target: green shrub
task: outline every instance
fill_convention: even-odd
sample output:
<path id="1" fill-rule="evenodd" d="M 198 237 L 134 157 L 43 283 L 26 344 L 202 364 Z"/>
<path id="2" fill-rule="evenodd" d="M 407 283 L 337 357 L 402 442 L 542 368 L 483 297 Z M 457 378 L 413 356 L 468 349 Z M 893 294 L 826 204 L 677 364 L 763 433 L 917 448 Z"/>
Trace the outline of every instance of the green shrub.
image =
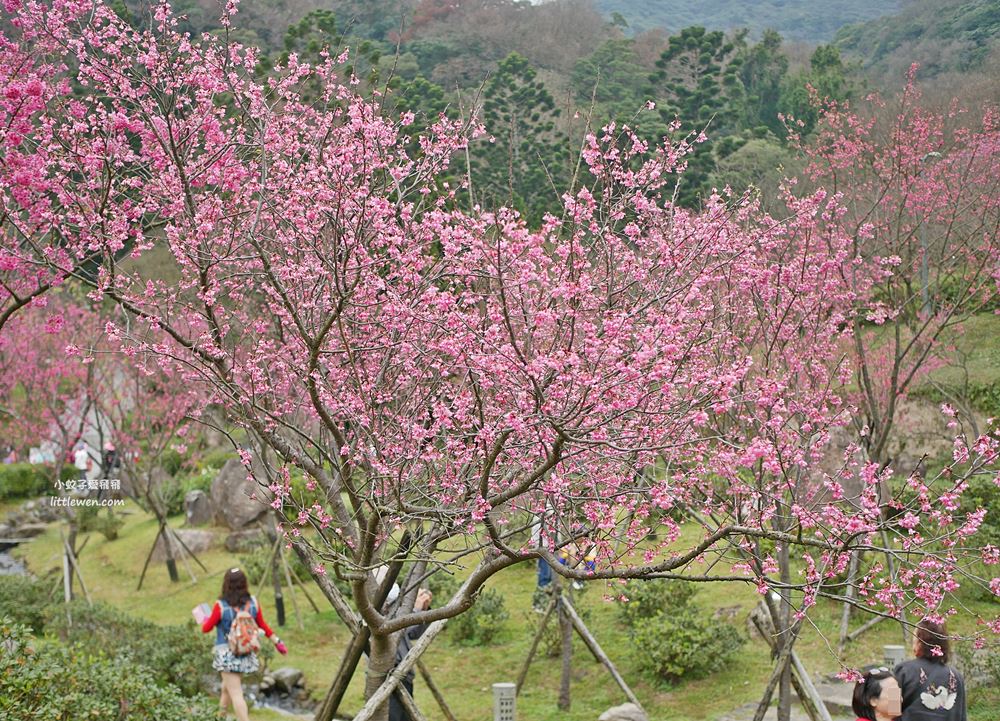
<path id="1" fill-rule="evenodd" d="M 697 590 L 696 584 L 692 582 L 663 579 L 633 580 L 625 587 L 624 596 L 626 600 L 619 600 L 619 613 L 622 620 L 628 627 L 633 627 L 641 620 L 653 617 L 660 613 L 687 606 L 691 603 Z"/>
<path id="2" fill-rule="evenodd" d="M 106 512 L 102 514 L 100 508 L 95 506 L 83 506 L 77 510 L 77 520 L 80 531 L 85 532 L 95 531 L 101 533 L 109 542 L 117 539 L 119 531 L 124 524 L 124 520 L 118 515 L 114 513 L 111 507 L 105 508 Z"/>
<path id="3" fill-rule="evenodd" d="M 270 585 L 271 579 L 270 573 L 265 574 L 265 567 L 270 559 L 274 546 L 265 538 L 262 545 L 245 554 L 240 556 L 240 568 L 246 573 L 252 584 L 256 584 L 260 579 L 264 578 L 264 585 Z M 297 575 L 299 579 L 305 581 L 312 577 L 309 570 L 294 551 L 282 548 L 282 554 L 289 565 L 290 571 Z M 284 570 L 279 563 L 278 572 L 282 585 L 285 584 Z"/>
<path id="4" fill-rule="evenodd" d="M 176 476 L 181 469 L 184 463 L 184 458 L 175 448 L 167 448 L 159 455 L 159 465 L 169 476 Z"/>
<path id="5" fill-rule="evenodd" d="M 64 605 L 54 605 L 47 610 L 46 626 L 49 632 L 56 634 L 64 641 L 71 644 L 80 643 L 89 648 L 101 648 L 113 651 L 116 657 L 126 657 L 130 663 L 144 667 L 154 682 L 176 686 L 184 695 L 198 694 L 201 677 L 211 671 L 211 654 L 206 639 L 192 627 L 193 621 L 186 626 L 176 625 L 162 626 L 124 613 L 106 604 L 96 603 L 92 606 L 75 600 L 69 607 L 73 625 L 68 625 Z"/>
<path id="6" fill-rule="evenodd" d="M 200 472 L 187 476 L 179 476 L 166 480 L 159 489 L 166 508 L 168 517 L 184 513 L 184 499 L 187 493 L 193 490 L 201 490 L 209 494 L 212 482 L 217 474 L 211 468 L 204 468 Z"/>
<path id="7" fill-rule="evenodd" d="M 443 570 L 439 569 L 427 578 L 422 585 L 430 590 L 433 595 L 434 603 L 438 605 L 445 603 L 456 593 L 461 584 L 455 576 Z"/>
<path id="8" fill-rule="evenodd" d="M 682 678 L 694 678 L 706 675 L 724 666 L 746 641 L 734 627 L 713 620 L 708 614 L 693 606 L 689 606 L 638 619 L 630 631 L 638 655 L 640 668 L 666 683 L 673 683 Z"/>
<path id="9" fill-rule="evenodd" d="M 238 458 L 238 455 L 231 448 L 219 447 L 206 452 L 200 459 L 199 466 L 202 470 L 209 469 L 216 472 L 222 468 L 230 459 Z"/>
<path id="10" fill-rule="evenodd" d="M 5 576 L 0 586 L 0 617 L 8 616 L 13 623 L 26 625 L 36 633 L 41 633 L 45 626 L 47 607 L 54 600 L 49 596 L 54 587 L 50 584 L 24 576 L 16 575 Z"/>
<path id="11" fill-rule="evenodd" d="M 724 666 L 746 640 L 735 628 L 715 620 L 695 603 L 698 585 L 692 582 L 661 579 L 633 581 L 626 587 L 625 600 L 619 601 L 619 611 L 637 650 L 640 667 L 655 678 L 665 683 L 673 683 L 680 679 L 703 676 Z"/>
<path id="12" fill-rule="evenodd" d="M 492 589 L 482 589 L 478 595 L 473 606 L 465 612 L 452 619 L 449 623 L 449 632 L 454 640 L 465 645 L 486 645 L 492 643 L 502 631 L 509 616 L 506 609 L 503 595 Z"/>
<path id="13" fill-rule="evenodd" d="M 47 493 L 53 493 L 55 487 L 53 481 L 54 472 L 51 466 L 40 464 L 16 463 L 12 464 L 0 464 L 0 500 L 24 498 L 31 498 Z"/>
<path id="14" fill-rule="evenodd" d="M 107 657 L 102 646 L 67 646 L 57 642 L 34 639 L 25 626 L 16 624 L 8 617 L 0 619 L 0 647 L 6 650 L 0 654 L 0 719 L 127 719 L 131 721 L 208 721 L 215 718 L 213 704 L 204 699 L 184 698 L 175 687 L 159 685 L 146 669 L 121 656 Z"/>

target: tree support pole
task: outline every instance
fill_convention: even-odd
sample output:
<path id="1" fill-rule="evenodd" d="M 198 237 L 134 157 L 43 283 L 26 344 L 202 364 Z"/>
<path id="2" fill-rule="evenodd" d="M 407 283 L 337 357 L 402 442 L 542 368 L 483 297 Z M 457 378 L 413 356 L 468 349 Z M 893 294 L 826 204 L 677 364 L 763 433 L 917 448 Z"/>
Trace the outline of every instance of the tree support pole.
<path id="1" fill-rule="evenodd" d="M 557 600 L 553 597 L 549 602 L 536 632 L 527 656 L 523 664 L 516 683 L 515 696 L 519 694 L 524 685 L 529 668 L 536 652 L 545 629 L 553 611 L 557 604 Z"/>
<path id="2" fill-rule="evenodd" d="M 574 628 L 597 660 L 605 666 L 609 673 L 625 695 L 627 699 L 641 710 L 643 707 L 636 696 L 627 684 L 614 665 L 573 607 L 568 598 L 564 597 L 561 602 Z"/>
<path id="3" fill-rule="evenodd" d="M 425 684 L 428 688 L 438 705 L 446 721 L 458 721 L 448 706 L 442 693 L 433 681 L 429 672 L 422 660 L 418 659 L 416 664 L 419 672 Z"/>

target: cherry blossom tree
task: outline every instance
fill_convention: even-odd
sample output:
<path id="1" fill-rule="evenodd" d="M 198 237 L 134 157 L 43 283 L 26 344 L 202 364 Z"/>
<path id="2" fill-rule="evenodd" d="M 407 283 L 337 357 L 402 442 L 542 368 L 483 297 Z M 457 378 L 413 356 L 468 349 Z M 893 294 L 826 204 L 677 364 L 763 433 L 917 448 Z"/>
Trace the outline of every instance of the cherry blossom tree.
<path id="1" fill-rule="evenodd" d="M 213 36 L 193 39 L 178 33 L 168 5 L 157 7 L 150 30 L 133 30 L 103 4 L 59 1 L 15 7 L 18 36 L 7 44 L 41 66 L 72 56 L 50 81 L 86 87 L 80 97 L 31 117 L 32 129 L 64 140 L 53 152 L 100 143 L 99 162 L 123 178 L 115 232 L 95 243 L 99 268 L 75 276 L 125 311 L 129 320 L 107 323 L 108 340 L 129 355 L 159 357 L 166 371 L 218 401 L 263 447 L 240 455 L 285 523 L 284 531 L 346 623 L 372 631 L 365 707 L 356 718 L 385 718 L 398 632 L 416 623 L 432 624 L 402 665 L 411 664 L 448 619 L 470 608 L 482 586 L 505 567 L 542 557 L 565 577 L 614 580 L 662 576 L 749 584 L 783 593 L 784 614 L 801 622 L 817 598 L 829 595 L 852 550 L 882 548 L 892 521 L 881 510 L 882 468 L 858 466 L 864 487 L 851 506 L 839 475 L 821 471 L 819 460 L 831 428 L 848 421 L 844 395 L 850 367 L 843 350 L 853 333 L 855 313 L 883 265 L 859 255 L 838 221 L 846 211 L 841 196 L 820 192 L 789 201 L 789 217 L 776 220 L 745 201 L 713 197 L 702 212 L 679 209 L 670 202 L 690 147 L 682 143 L 650 148 L 627 128 L 609 126 L 584 141 L 580 182 L 566 190 L 563 213 L 532 229 L 510 208 L 459 210 L 462 193 L 450 165 L 480 128 L 441 119 L 413 144 L 402 130 L 413 118 L 387 119 L 377 91 L 362 98 L 340 57 L 305 66 L 293 55 L 265 81 L 256 76 L 257 51 Z M 969 439 L 939 490 L 934 479 L 913 479 L 919 500 L 907 540 L 905 576 L 874 569 L 862 581 L 875 610 L 892 615 L 900 603 L 919 604 L 925 614 L 947 613 L 945 592 L 957 586 L 963 534 L 977 522 L 953 512 L 965 478 L 997 461 L 997 438 Z M 417 588 L 429 575 L 463 570 L 464 582 L 451 598 L 428 610 L 412 610 Z M 409 561 L 399 612 L 390 613 L 378 603 L 380 567 Z M 120 258 L 126 236 L 139 248 L 161 242 L 170 270 L 158 276 Z M 594 571 L 557 563 L 560 547 L 587 540 L 599 557 Z M 697 513 L 702 528 L 693 541 L 681 543 L 681 525 L 660 512 L 682 505 Z M 76 227 L 75 206 L 67 202 L 46 211 L 52 227 Z M 527 542 L 527 529 L 541 512 L 554 519 L 540 546 Z M 304 503 L 291 486 L 298 474 L 321 499 Z M 807 571 L 800 580 L 779 560 L 796 553 Z M 333 574 L 349 583 L 351 605 L 330 579 Z M 651 523 L 660 534 L 657 545 L 645 540 Z"/>
<path id="2" fill-rule="evenodd" d="M 987 107 L 974 114 L 954 102 L 946 113 L 925 107 L 914 79 L 915 67 L 898 100 L 889 101 L 872 94 L 858 109 L 832 103 L 826 105 L 813 140 L 802 147 L 809 162 L 805 172 L 809 181 L 844 195 L 843 231 L 854 240 L 856 254 L 867 261 L 883 263 L 886 270 L 870 293 L 861 297 L 860 312 L 853 316 L 855 381 L 858 390 L 853 400 L 859 408 L 854 424 L 868 458 L 883 466 L 893 463 L 890 446 L 902 399 L 933 370 L 941 366 L 962 323 L 977 313 L 994 310 L 1000 298 L 1000 119 L 995 108 Z"/>
<path id="3" fill-rule="evenodd" d="M 54 480 L 58 480 L 63 465 L 87 427 L 88 419 L 93 410 L 93 397 L 87 391 L 95 375 L 95 369 L 74 355 L 72 350 L 101 335 L 96 313 L 56 293 L 52 298 L 40 299 L 9 320 L 0 337 L 0 396 L 3 400 L 0 422 L 6 442 L 23 451 L 32 446 L 51 448 L 55 456 Z"/>
<path id="4" fill-rule="evenodd" d="M 814 138 L 801 147 L 807 157 L 806 180 L 844 194 L 844 212 L 839 221 L 846 236 L 853 238 L 855 254 L 867 262 L 885 266 L 868 293 L 860 295 L 852 321 L 851 363 L 855 372 L 851 401 L 858 409 L 851 422 L 863 455 L 882 469 L 891 467 L 902 476 L 923 469 L 901 464 L 907 429 L 901 425 L 906 397 L 936 370 L 958 358 L 953 340 L 961 335 L 963 324 L 978 313 L 994 311 L 1000 299 L 1000 187 L 998 183 L 1000 135 L 996 109 L 987 107 L 973 115 L 954 102 L 947 112 L 934 111 L 924 105 L 912 71 L 899 98 L 890 102 L 874 94 L 857 108 L 826 102 Z M 959 389 L 951 404 L 966 411 L 964 422 L 978 431 L 975 416 Z M 841 627 L 840 648 L 847 644 L 850 606 L 845 606 Z M 851 560 L 849 578 L 858 572 L 860 560 L 856 554 Z"/>

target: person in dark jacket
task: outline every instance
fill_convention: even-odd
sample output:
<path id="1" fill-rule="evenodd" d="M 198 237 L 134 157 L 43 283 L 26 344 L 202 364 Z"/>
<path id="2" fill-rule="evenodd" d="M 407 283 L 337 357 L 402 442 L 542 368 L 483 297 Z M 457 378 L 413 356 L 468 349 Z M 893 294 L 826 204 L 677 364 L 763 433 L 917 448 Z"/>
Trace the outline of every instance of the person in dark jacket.
<path id="1" fill-rule="evenodd" d="M 898 665 L 893 672 L 902 690 L 902 710 L 901 721 L 967 721 L 965 686 L 961 674 L 949 665 L 949 643 L 945 626 L 926 619 L 917 624 L 913 648 L 915 658 Z"/>
<path id="2" fill-rule="evenodd" d="M 405 629 L 400 635 L 400 639 L 397 646 L 396 659 L 396 666 L 400 663 L 409 651 L 415 641 L 426 631 L 428 624 L 419 624 Z M 399 700 L 397 694 L 393 693 L 390 697 L 389 712 L 389 721 L 412 721 Z M 428 589 L 421 588 L 418 591 L 414 606 L 415 611 L 427 610 L 430 606 L 432 595 Z M 415 672 L 411 669 L 400 683 L 412 697 L 414 692 Z"/>

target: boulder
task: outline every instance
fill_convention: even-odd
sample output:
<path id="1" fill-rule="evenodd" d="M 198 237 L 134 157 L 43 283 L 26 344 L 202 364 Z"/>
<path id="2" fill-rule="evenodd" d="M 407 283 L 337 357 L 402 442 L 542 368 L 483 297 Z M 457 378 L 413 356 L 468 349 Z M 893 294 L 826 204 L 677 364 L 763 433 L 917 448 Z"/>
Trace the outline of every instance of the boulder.
<path id="1" fill-rule="evenodd" d="M 15 532 L 19 538 L 32 538 L 41 534 L 47 530 L 48 525 L 44 523 L 27 523 L 16 527 Z"/>
<path id="2" fill-rule="evenodd" d="M 226 550 L 232 553 L 245 553 L 259 547 L 267 544 L 268 540 L 261 528 L 248 528 L 239 531 L 235 531 L 227 535 L 224 544 Z"/>
<path id="3" fill-rule="evenodd" d="M 156 466 L 149 471 L 148 475 L 142 472 L 134 476 L 126 465 L 119 474 L 118 479 L 120 488 L 110 492 L 112 497 L 144 498 L 147 490 L 153 490 L 162 487 L 173 479 L 161 466 Z"/>
<path id="4" fill-rule="evenodd" d="M 206 551 L 216 544 L 216 535 L 209 530 L 181 529 L 173 531 L 192 553 L 196 554 Z M 163 534 L 158 539 L 152 555 L 152 562 L 161 562 L 166 560 L 166 553 Z M 185 550 L 174 541 L 174 557 L 178 560 Z"/>
<path id="5" fill-rule="evenodd" d="M 610 708 L 599 717 L 598 721 L 649 721 L 648 717 L 639 707 L 632 703 L 627 703 Z"/>
<path id="6" fill-rule="evenodd" d="M 204 491 L 196 489 L 188 492 L 185 496 L 184 500 L 185 522 L 185 526 L 201 526 L 211 523 L 215 517 L 215 508 L 210 497 Z"/>
<path id="7" fill-rule="evenodd" d="M 290 667 L 283 667 L 275 670 L 269 674 L 273 677 L 274 687 L 281 693 L 291 693 L 293 689 L 297 686 L 303 685 L 303 674 L 301 670 Z"/>
<path id="8" fill-rule="evenodd" d="M 60 508 L 52 505 L 50 496 L 46 496 L 37 500 L 36 504 L 33 508 L 32 513 L 33 518 L 40 522 L 49 523 L 59 520 L 61 516 Z"/>
<path id="9" fill-rule="evenodd" d="M 251 524 L 269 510 L 269 497 L 265 487 L 259 486 L 253 478 L 249 478 L 246 469 L 238 459 L 230 459 L 220 470 L 211 487 L 211 501 L 214 506 L 217 521 L 233 530 L 240 530 Z"/>
<path id="10" fill-rule="evenodd" d="M 265 694 L 270 693 L 275 685 L 275 680 L 273 676 L 269 673 L 263 675 L 259 688 L 260 692 Z"/>

